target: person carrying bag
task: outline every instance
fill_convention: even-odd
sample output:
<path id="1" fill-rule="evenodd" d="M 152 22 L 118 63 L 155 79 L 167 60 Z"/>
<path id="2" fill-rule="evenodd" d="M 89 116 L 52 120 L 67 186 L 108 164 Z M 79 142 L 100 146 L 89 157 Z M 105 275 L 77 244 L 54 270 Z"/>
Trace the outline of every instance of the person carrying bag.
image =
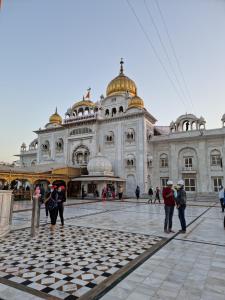
<path id="1" fill-rule="evenodd" d="M 50 195 L 47 199 L 45 203 L 47 203 L 47 206 L 49 211 L 51 223 L 50 231 L 54 232 L 57 219 L 58 211 L 58 197 L 57 186 L 51 186 L 51 190 Z"/>

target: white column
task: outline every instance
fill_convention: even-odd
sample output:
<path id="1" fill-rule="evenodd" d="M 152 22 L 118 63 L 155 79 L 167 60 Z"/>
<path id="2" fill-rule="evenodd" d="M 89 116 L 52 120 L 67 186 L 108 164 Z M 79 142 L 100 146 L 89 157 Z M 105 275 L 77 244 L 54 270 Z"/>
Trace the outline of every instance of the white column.
<path id="1" fill-rule="evenodd" d="M 0 237 L 2 237 L 8 233 L 9 233 L 10 229 L 10 219 L 11 209 L 12 195 L 12 191 L 8 190 L 1 190 L 0 193 Z"/>

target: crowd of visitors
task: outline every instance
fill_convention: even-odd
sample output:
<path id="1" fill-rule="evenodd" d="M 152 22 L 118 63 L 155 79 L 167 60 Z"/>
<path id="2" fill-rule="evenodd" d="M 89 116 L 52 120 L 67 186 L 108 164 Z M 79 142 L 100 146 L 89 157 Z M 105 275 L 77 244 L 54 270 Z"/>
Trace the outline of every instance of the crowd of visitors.
<path id="1" fill-rule="evenodd" d="M 175 187 L 172 181 L 168 179 L 166 187 L 164 187 L 162 191 L 162 195 L 164 202 L 165 217 L 164 224 L 164 233 L 174 233 L 173 228 L 172 230 L 174 209 L 176 207 L 178 211 L 178 215 L 180 222 L 181 228 L 180 232 L 185 234 L 186 230 L 185 210 L 186 208 L 186 193 L 184 187 L 184 181 L 180 179 Z M 59 215 L 61 221 L 61 225 L 64 226 L 64 218 L 63 214 L 64 210 L 64 203 L 66 199 L 65 187 L 63 186 L 49 185 L 49 191 L 46 193 L 42 186 L 38 185 L 35 190 L 34 197 L 39 199 L 39 202 L 45 204 L 46 220 L 46 224 L 48 219 L 48 215 L 50 215 L 51 225 L 51 230 L 54 231 L 58 215 Z M 109 198 L 115 199 L 116 195 L 115 187 L 103 187 L 101 195 L 103 201 Z M 149 198 L 148 203 L 153 203 L 153 197 L 155 204 L 157 200 L 160 204 L 160 190 L 157 186 L 154 192 L 151 186 L 148 192 Z M 224 212 L 225 206 L 225 190 L 223 186 L 220 186 L 218 196 L 220 201 L 222 212 Z M 123 192 L 122 186 L 119 186 L 117 193 L 119 200 L 122 200 Z M 140 188 L 138 185 L 135 190 L 136 199 L 139 200 L 140 196 Z M 225 215 L 224 217 L 223 224 L 225 230 Z"/>
<path id="2" fill-rule="evenodd" d="M 64 203 L 66 200 L 65 186 L 58 186 L 50 184 L 49 187 L 48 185 L 49 189 L 46 193 L 44 189 L 41 185 L 37 185 L 34 192 L 34 198 L 37 198 L 41 206 L 42 203 L 46 204 L 45 205 L 46 219 L 46 224 L 48 220 L 48 216 L 50 215 L 51 227 L 50 226 L 51 231 L 54 231 L 57 220 L 58 214 L 59 216 L 61 221 L 61 225 L 64 226 L 64 215 L 63 217 L 64 209 Z"/>

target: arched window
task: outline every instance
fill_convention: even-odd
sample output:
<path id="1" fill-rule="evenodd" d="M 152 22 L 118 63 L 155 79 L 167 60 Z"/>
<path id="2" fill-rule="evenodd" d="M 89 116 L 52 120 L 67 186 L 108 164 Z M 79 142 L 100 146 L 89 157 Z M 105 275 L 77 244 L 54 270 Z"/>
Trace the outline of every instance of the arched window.
<path id="1" fill-rule="evenodd" d="M 183 123 L 183 129 L 182 127 L 183 131 L 187 131 L 191 130 L 190 123 L 188 120 L 185 120 Z"/>
<path id="2" fill-rule="evenodd" d="M 31 162 L 31 166 L 35 166 L 37 162 L 38 161 L 34 160 Z"/>
<path id="3" fill-rule="evenodd" d="M 115 114 L 116 116 L 117 111 L 116 108 L 112 108 L 112 118 Z"/>
<path id="4" fill-rule="evenodd" d="M 153 133 L 149 130 L 148 129 L 146 135 L 147 139 L 148 142 L 151 140 L 152 136 Z"/>
<path id="5" fill-rule="evenodd" d="M 105 139 L 106 143 L 113 143 L 114 141 L 114 132 L 113 131 L 109 131 L 106 136 Z"/>
<path id="6" fill-rule="evenodd" d="M 131 128 L 130 127 L 126 133 L 126 141 L 130 142 L 135 141 L 135 133 L 134 129 Z"/>
<path id="7" fill-rule="evenodd" d="M 109 116 L 109 109 L 106 109 L 105 114 L 105 116 Z"/>
<path id="8" fill-rule="evenodd" d="M 62 138 L 59 138 L 56 142 L 56 152 L 63 152 L 64 146 L 64 142 Z"/>
<path id="9" fill-rule="evenodd" d="M 124 111 L 123 106 L 120 106 L 119 109 L 119 113 L 123 113 Z"/>
<path id="10" fill-rule="evenodd" d="M 192 123 L 191 128 L 192 130 L 196 130 L 197 129 L 197 125 L 195 121 L 193 122 Z"/>
<path id="11" fill-rule="evenodd" d="M 77 110 L 74 110 L 73 113 L 73 115 L 75 118 L 78 114 Z"/>
<path id="12" fill-rule="evenodd" d="M 222 167 L 222 163 L 221 152 L 219 150 L 215 149 L 211 151 L 210 156 L 211 166 L 218 166 Z"/>
<path id="13" fill-rule="evenodd" d="M 78 116 L 83 116 L 84 112 L 84 110 L 81 106 L 81 108 L 79 108 L 78 112 Z"/>
<path id="14" fill-rule="evenodd" d="M 129 154 L 126 159 L 125 162 L 126 167 L 130 168 L 135 167 L 136 163 L 136 160 L 134 155 L 133 154 Z"/>
<path id="15" fill-rule="evenodd" d="M 72 161 L 74 165 L 82 166 L 83 165 L 87 165 L 89 160 L 90 153 L 89 149 L 85 146 L 83 145 L 79 145 L 73 152 L 72 157 Z"/>
<path id="16" fill-rule="evenodd" d="M 36 139 L 32 141 L 29 146 L 29 150 L 36 150 L 38 147 L 38 140 Z"/>
<path id="17" fill-rule="evenodd" d="M 147 166 L 148 168 L 152 167 L 152 163 L 153 157 L 151 155 L 147 155 Z"/>
<path id="18" fill-rule="evenodd" d="M 84 111 L 84 115 L 89 115 L 90 112 L 89 107 L 85 107 Z"/>
<path id="19" fill-rule="evenodd" d="M 41 145 L 41 149 L 43 153 L 46 153 L 50 151 L 50 144 L 48 140 L 47 140 Z"/>
<path id="20" fill-rule="evenodd" d="M 160 168 L 167 168 L 168 166 L 168 155 L 164 153 L 160 155 Z"/>

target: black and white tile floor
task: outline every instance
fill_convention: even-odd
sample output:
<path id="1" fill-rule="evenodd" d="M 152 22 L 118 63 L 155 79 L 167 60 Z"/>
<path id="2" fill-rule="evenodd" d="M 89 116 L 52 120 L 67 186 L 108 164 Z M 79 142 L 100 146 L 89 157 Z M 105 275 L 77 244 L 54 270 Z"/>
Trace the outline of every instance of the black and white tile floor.
<path id="1" fill-rule="evenodd" d="M 31 238 L 29 229 L 25 229 L 12 232 L 10 235 L 0 240 L 0 277 L 22 285 L 61 299 L 77 299 L 110 277 L 117 271 L 126 266 L 136 258 L 149 249 L 163 240 L 160 237 L 115 231 L 66 225 L 64 228 L 57 227 L 54 234 L 50 234 L 48 226 L 41 226 L 37 237 Z"/>

